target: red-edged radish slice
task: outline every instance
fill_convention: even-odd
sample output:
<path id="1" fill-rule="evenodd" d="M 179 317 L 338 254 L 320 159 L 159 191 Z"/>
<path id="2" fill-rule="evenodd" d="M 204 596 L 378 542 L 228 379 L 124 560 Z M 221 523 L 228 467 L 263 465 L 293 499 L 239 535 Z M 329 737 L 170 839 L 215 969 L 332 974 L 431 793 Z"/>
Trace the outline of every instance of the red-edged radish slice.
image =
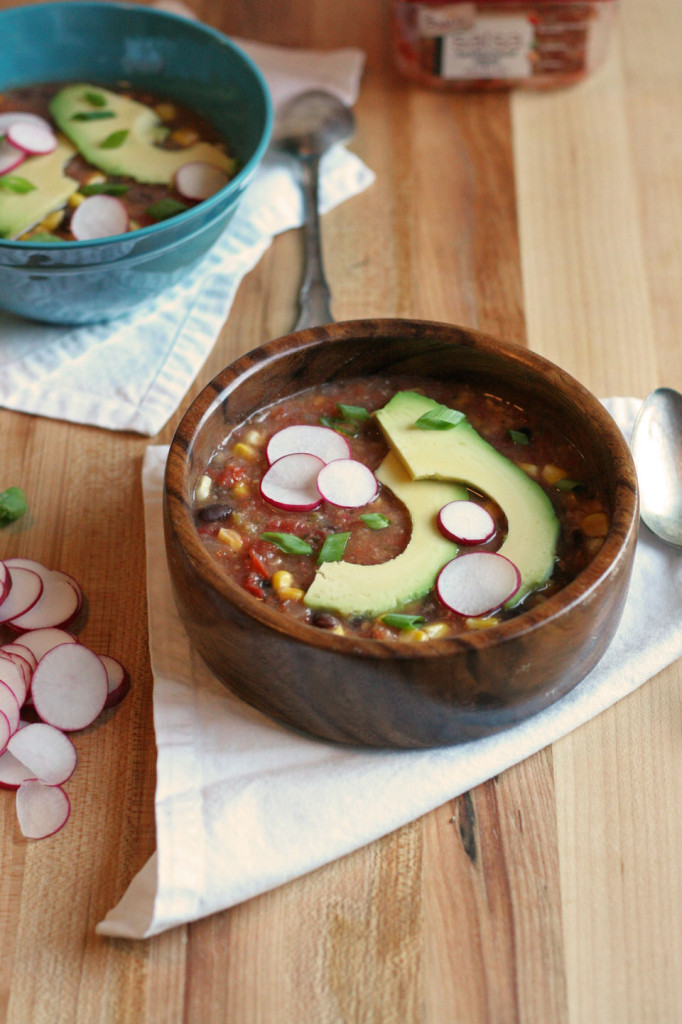
<path id="1" fill-rule="evenodd" d="M 88 648 L 81 644 L 63 644 L 50 650 L 41 658 L 33 675 L 31 687 L 32 701 L 37 714 L 45 722 L 67 732 L 85 728 L 96 719 L 104 707 L 108 694 L 108 681 L 106 669 L 100 658 Z"/>
<path id="2" fill-rule="evenodd" d="M 44 118 L 36 114 L 24 111 L 5 111 L 0 114 L 0 135 L 6 135 L 10 127 L 19 123 L 26 124 L 30 124 L 36 127 L 40 127 L 46 130 L 52 131 L 50 123 Z"/>
<path id="3" fill-rule="evenodd" d="M 177 191 L 186 199 L 200 201 L 209 198 L 230 182 L 230 178 L 222 169 L 206 162 L 194 161 L 182 165 L 175 173 L 174 183 Z"/>
<path id="4" fill-rule="evenodd" d="M 23 121 L 15 121 L 7 129 L 6 138 L 9 143 L 29 156 L 36 155 L 43 155 L 53 152 L 57 146 L 57 139 L 51 128 Z"/>
<path id="5" fill-rule="evenodd" d="M 315 455 L 304 453 L 295 453 L 283 456 L 271 465 L 262 478 L 260 488 L 262 496 L 269 502 L 279 508 L 300 511 L 310 511 L 321 504 L 322 500 L 317 485 L 317 477 L 324 464 L 322 460 Z"/>
<path id="6" fill-rule="evenodd" d="M 19 666 L 7 656 L 0 658 L 0 680 L 11 690 L 15 697 L 19 708 L 24 704 L 28 691 L 28 684 L 27 677 Z"/>
<path id="7" fill-rule="evenodd" d="M 5 683 L 0 681 L 0 710 L 7 717 L 11 735 L 18 729 L 20 718 L 20 706 L 14 693 L 10 687 Z"/>
<path id="8" fill-rule="evenodd" d="M 84 597 L 83 589 L 79 583 L 69 574 L 61 570 L 52 570 L 53 575 L 65 581 L 73 587 L 78 596 L 78 613 L 82 608 Z"/>
<path id="9" fill-rule="evenodd" d="M 26 651 L 26 657 L 0 647 L 0 667 L 4 662 L 9 662 L 15 666 L 22 676 L 27 690 L 30 684 L 34 666 L 30 663 L 28 659 L 33 657 L 30 652 Z"/>
<path id="10" fill-rule="evenodd" d="M 36 604 L 43 592 L 43 582 L 40 576 L 32 570 L 18 567 L 10 570 L 12 582 L 11 590 L 0 606 L 0 623 L 6 622 L 15 617 L 24 614 Z"/>
<path id="11" fill-rule="evenodd" d="M 318 490 L 325 500 L 337 506 L 348 508 L 356 508 L 366 505 L 374 499 L 378 492 L 378 483 L 374 474 L 365 464 L 353 459 L 339 459 L 326 463 L 319 473 L 317 481 Z"/>
<path id="12" fill-rule="evenodd" d="M 0 712 L 0 753 L 0 762 L 6 751 L 7 744 L 12 734 L 12 731 L 10 727 L 9 720 L 4 712 Z"/>
<path id="13" fill-rule="evenodd" d="M 6 748 L 0 755 L 0 788 L 11 789 L 17 789 L 19 785 L 35 777 L 26 766 L 19 761 Z M 0 715 L 0 735 L 3 730 L 2 715 Z M 30 724 L 21 722 L 17 732 L 19 732 L 24 726 Z M 9 724 L 7 728 L 9 733 Z"/>
<path id="14" fill-rule="evenodd" d="M 29 724 L 15 732 L 10 739 L 7 747 L 8 751 L 32 772 L 31 777 L 49 785 L 61 785 L 71 777 L 76 767 L 77 757 L 75 747 L 69 738 L 60 730 L 43 722 Z"/>
<path id="15" fill-rule="evenodd" d="M 0 654 L 6 654 L 13 658 L 16 656 L 21 658 L 29 665 L 31 672 L 35 669 L 37 663 L 37 659 L 31 649 L 25 644 L 18 642 L 10 642 L 0 646 Z"/>
<path id="16" fill-rule="evenodd" d="M 11 587 L 11 573 L 5 562 L 0 561 L 0 605 L 4 601 L 6 596 L 9 594 Z"/>
<path id="17" fill-rule="evenodd" d="M 438 524 L 441 531 L 444 535 L 463 545 L 471 545 L 483 543 L 495 533 L 495 523 L 493 518 L 487 510 L 473 501 L 465 500 L 457 500 L 448 503 L 440 511 L 438 518 Z"/>
<path id="18" fill-rule="evenodd" d="M 30 780 L 21 784 L 16 791 L 16 807 L 19 826 L 24 837 L 34 839 L 42 839 L 54 834 L 65 825 L 70 813 L 70 803 L 66 792 L 59 786 L 49 786 L 37 780 Z"/>
<path id="19" fill-rule="evenodd" d="M 336 459 L 350 458 L 351 452 L 349 444 L 338 432 L 326 427 L 300 424 L 286 427 L 275 433 L 270 439 L 266 448 L 266 455 L 270 465 L 285 455 L 299 453 L 313 454 L 326 463 Z"/>
<path id="20" fill-rule="evenodd" d="M 478 617 L 489 613 L 499 608 L 517 592 L 521 579 L 518 569 L 509 559 L 497 553 L 483 552 L 473 552 L 455 557 L 443 567 L 436 581 L 436 592 L 442 603 L 456 613 L 465 617 Z"/>
<path id="21" fill-rule="evenodd" d="M 75 210 L 70 221 L 70 229 L 76 240 L 90 240 L 123 234 L 128 231 L 129 223 L 129 217 L 126 209 L 122 202 L 115 197 L 104 194 L 100 194 L 87 197 Z"/>
<path id="22" fill-rule="evenodd" d="M 75 635 L 63 629 L 54 627 L 48 627 L 28 631 L 22 634 L 19 643 L 30 650 L 37 662 L 50 650 L 63 644 L 74 644 L 79 643 Z"/>
<path id="23" fill-rule="evenodd" d="M 5 137 L 0 144 L 0 175 L 7 174 L 23 163 L 26 158 L 26 154 L 12 145 Z"/>
<path id="24" fill-rule="evenodd" d="M 122 664 L 111 656 L 105 655 L 99 655 L 100 658 L 103 663 L 107 673 L 108 685 L 108 694 L 105 703 L 105 709 L 117 705 L 126 695 L 130 688 L 130 678 L 129 674 Z"/>
<path id="25" fill-rule="evenodd" d="M 80 601 L 78 593 L 71 584 L 54 573 L 49 573 L 43 576 L 43 590 L 35 604 L 26 612 L 6 621 L 9 627 L 20 632 L 49 627 L 61 627 L 70 623 L 77 615 L 80 609 Z M 13 573 L 20 570 L 11 570 Z"/>

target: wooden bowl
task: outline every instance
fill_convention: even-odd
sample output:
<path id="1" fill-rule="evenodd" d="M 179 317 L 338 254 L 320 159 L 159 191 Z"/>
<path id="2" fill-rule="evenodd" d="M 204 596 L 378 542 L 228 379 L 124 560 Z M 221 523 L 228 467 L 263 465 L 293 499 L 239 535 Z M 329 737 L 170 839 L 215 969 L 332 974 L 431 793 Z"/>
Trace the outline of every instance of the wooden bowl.
<path id="1" fill-rule="evenodd" d="M 281 722 L 329 740 L 366 746 L 416 748 L 450 744 L 495 733 L 549 706 L 583 679 L 605 652 L 617 628 L 627 594 L 638 528 L 638 501 L 635 472 L 627 444 L 617 426 L 596 399 L 567 373 L 529 351 L 461 327 L 414 320 L 361 320 L 305 330 L 266 344 L 227 367 L 205 388 L 187 411 L 172 442 L 166 470 L 164 506 L 167 554 L 177 607 L 190 639 L 214 674 L 239 697 Z M 602 548 L 576 579 L 544 603 L 490 629 L 420 644 L 339 636 L 293 620 L 258 601 L 226 576 L 205 550 L 195 530 L 190 498 L 216 442 L 263 405 L 327 381 L 368 375 L 416 374 L 441 379 L 458 377 L 541 407 L 592 460 L 604 482 L 611 507 L 611 526 Z"/>

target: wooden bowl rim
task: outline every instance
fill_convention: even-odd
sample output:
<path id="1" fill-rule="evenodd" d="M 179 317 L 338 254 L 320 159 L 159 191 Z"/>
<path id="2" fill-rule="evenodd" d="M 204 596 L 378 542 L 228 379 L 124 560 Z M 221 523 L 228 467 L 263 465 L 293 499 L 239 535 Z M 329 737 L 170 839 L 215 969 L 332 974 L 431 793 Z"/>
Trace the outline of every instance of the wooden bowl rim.
<path id="1" fill-rule="evenodd" d="M 639 522 L 639 504 L 636 474 L 627 442 L 613 419 L 598 399 L 582 384 L 550 360 L 526 348 L 471 328 L 422 319 L 380 318 L 344 321 L 291 333 L 258 346 L 224 368 L 208 383 L 187 409 L 171 441 L 164 478 L 164 496 L 170 529 L 204 582 L 245 616 L 301 644 L 335 653 L 381 659 L 387 656 L 410 660 L 449 656 L 461 651 L 479 650 L 518 640 L 562 616 L 590 595 L 624 561 Z M 542 604 L 486 630 L 478 630 L 421 644 L 409 644 L 402 641 L 340 636 L 297 621 L 263 604 L 224 574 L 205 549 L 196 530 L 188 499 L 188 469 L 193 445 L 218 405 L 244 381 L 289 353 L 362 338 L 380 339 L 424 331 L 454 342 L 457 334 L 472 347 L 509 361 L 537 376 L 549 375 L 560 382 L 562 392 L 575 404 L 581 401 L 598 438 L 616 453 L 618 482 L 613 497 L 613 512 L 609 532 L 599 552 L 576 578 Z"/>

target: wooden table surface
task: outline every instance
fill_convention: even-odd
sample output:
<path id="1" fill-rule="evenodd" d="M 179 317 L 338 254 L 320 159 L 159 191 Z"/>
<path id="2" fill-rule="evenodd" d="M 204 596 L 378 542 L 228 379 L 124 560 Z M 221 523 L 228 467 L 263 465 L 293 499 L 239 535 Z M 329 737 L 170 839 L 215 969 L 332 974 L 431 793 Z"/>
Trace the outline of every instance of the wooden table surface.
<path id="1" fill-rule="evenodd" d="M 676 664 L 593 721 L 518 766 L 359 852 L 243 905 L 145 942 L 100 939 L 93 930 L 154 850 L 155 753 L 147 637 L 140 466 L 147 439 L 2 411 L 2 485 L 23 484 L 30 503 L 29 519 L 0 533 L 0 557 L 30 556 L 67 570 L 84 583 L 91 605 L 83 641 L 122 658 L 133 674 L 132 694 L 104 726 L 75 737 L 81 765 L 68 786 L 75 810 L 66 830 L 46 842 L 26 842 L 17 829 L 12 794 L 0 794 L 0 1018 L 8 1024 L 323 1024 L 514 1024 L 678 1024 L 682 1019 L 682 673 Z M 597 394 L 643 395 L 656 385 L 682 386 L 682 8 L 678 0 L 624 0 L 607 66 L 578 87 L 542 94 L 440 94 L 415 87 L 392 72 L 386 6 L 382 0 L 233 0 L 196 0 L 194 7 L 207 22 L 234 35 L 295 46 L 364 48 L 367 61 L 352 147 L 378 175 L 373 187 L 324 217 L 325 252 L 336 317 L 415 316 L 472 325 L 534 348 L 563 366 Z M 291 329 L 299 280 L 300 232 L 280 236 L 242 285 L 215 349 L 158 442 L 168 442 L 181 411 L 207 381 L 238 354 Z"/>

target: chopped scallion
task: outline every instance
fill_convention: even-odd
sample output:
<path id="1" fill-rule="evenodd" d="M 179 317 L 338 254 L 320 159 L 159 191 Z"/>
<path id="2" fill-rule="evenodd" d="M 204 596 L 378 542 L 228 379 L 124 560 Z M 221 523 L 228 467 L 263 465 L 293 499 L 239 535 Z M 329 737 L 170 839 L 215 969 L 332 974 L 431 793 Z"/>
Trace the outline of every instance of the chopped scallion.
<path id="1" fill-rule="evenodd" d="M 185 211 L 189 208 L 187 205 L 177 200 L 166 198 L 152 204 L 147 208 L 148 215 L 158 222 L 167 219 Z"/>
<path id="2" fill-rule="evenodd" d="M 586 486 L 583 482 L 567 478 L 563 478 L 555 483 L 556 488 L 562 491 L 571 492 L 583 490 Z"/>
<path id="3" fill-rule="evenodd" d="M 23 490 L 17 487 L 9 487 L 0 494 L 0 526 L 5 526 L 19 518 L 26 513 L 28 507 Z"/>
<path id="4" fill-rule="evenodd" d="M 381 617 L 381 620 L 387 627 L 406 630 L 414 629 L 425 622 L 424 616 L 415 615 L 392 613 L 388 613 Z"/>
<path id="5" fill-rule="evenodd" d="M 274 544 L 283 552 L 289 554 L 305 555 L 313 553 L 310 545 L 301 538 L 293 534 L 276 532 L 265 532 L 260 535 L 261 539 L 268 541 Z"/>
<path id="6" fill-rule="evenodd" d="M 102 183 L 95 183 L 81 186 L 79 190 L 83 195 L 88 196 L 100 194 L 105 194 L 113 196 L 120 196 L 126 194 L 129 190 L 129 186 L 123 183 L 106 182 Z"/>
<path id="7" fill-rule="evenodd" d="M 455 410 L 443 405 L 438 405 L 418 418 L 414 425 L 417 429 L 432 430 L 444 430 L 451 429 L 455 427 L 466 418 L 465 414 L 461 411 Z"/>
<path id="8" fill-rule="evenodd" d="M 530 440 L 530 431 L 526 428 L 522 428 L 518 430 L 509 429 L 508 432 L 510 438 L 515 444 L 528 445 Z"/>
<path id="9" fill-rule="evenodd" d="M 116 116 L 114 112 L 110 110 L 99 110 L 95 111 L 82 111 L 72 115 L 71 120 L 81 122 L 87 122 L 113 118 Z"/>
<path id="10" fill-rule="evenodd" d="M 35 190 L 36 186 L 25 178 L 18 176 L 5 174 L 0 177 L 0 190 L 11 192 L 18 194 L 24 194 Z"/>
<path id="11" fill-rule="evenodd" d="M 107 103 L 106 97 L 99 93 L 89 91 L 84 94 L 84 100 L 93 106 L 98 108 L 105 107 Z"/>
<path id="12" fill-rule="evenodd" d="M 350 532 L 340 532 L 342 533 L 330 534 L 325 538 L 318 556 L 318 563 L 337 561 L 341 560 L 347 543 L 350 536 Z"/>
<path id="13" fill-rule="evenodd" d="M 364 421 L 369 419 L 370 417 L 368 410 L 363 407 L 338 403 L 337 407 L 342 417 L 347 420 L 351 420 Z"/>
<path id="14" fill-rule="evenodd" d="M 359 517 L 371 530 L 379 530 L 387 527 L 390 525 L 390 521 L 387 517 L 380 513 L 367 513 L 359 515 Z"/>
<path id="15" fill-rule="evenodd" d="M 129 134 L 129 130 L 125 129 L 122 129 L 111 134 L 100 143 L 100 148 L 111 149 L 119 148 L 125 141 Z"/>

